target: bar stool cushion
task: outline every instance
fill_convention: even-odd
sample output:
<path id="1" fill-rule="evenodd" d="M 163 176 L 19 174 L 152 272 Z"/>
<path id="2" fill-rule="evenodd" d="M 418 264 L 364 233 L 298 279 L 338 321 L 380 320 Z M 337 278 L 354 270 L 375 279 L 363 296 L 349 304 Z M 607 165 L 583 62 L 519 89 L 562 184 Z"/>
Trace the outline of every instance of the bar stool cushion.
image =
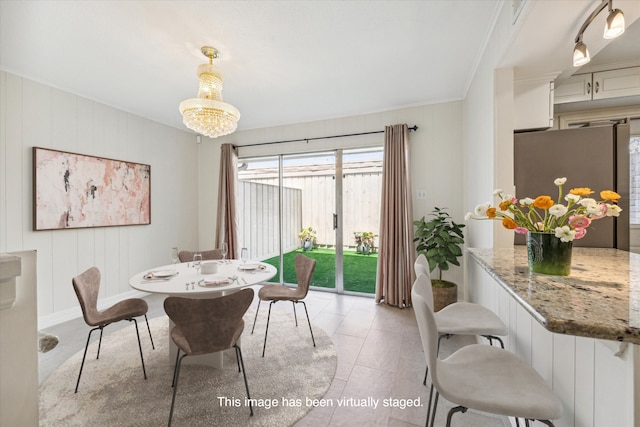
<path id="1" fill-rule="evenodd" d="M 508 332 L 506 325 L 501 321 L 497 315 L 490 310 L 478 304 L 466 302 L 457 302 L 446 307 L 434 314 L 438 328 L 439 334 L 464 335 L 487 335 L 506 336 Z"/>
<path id="2" fill-rule="evenodd" d="M 563 409 L 560 403 L 539 374 L 521 359 L 508 351 L 488 345 L 475 344 L 463 347 L 446 359 L 437 362 L 438 375 L 440 386 L 438 390 L 445 399 L 460 405 L 486 412 L 529 419 L 549 420 L 558 419 L 562 415 Z"/>

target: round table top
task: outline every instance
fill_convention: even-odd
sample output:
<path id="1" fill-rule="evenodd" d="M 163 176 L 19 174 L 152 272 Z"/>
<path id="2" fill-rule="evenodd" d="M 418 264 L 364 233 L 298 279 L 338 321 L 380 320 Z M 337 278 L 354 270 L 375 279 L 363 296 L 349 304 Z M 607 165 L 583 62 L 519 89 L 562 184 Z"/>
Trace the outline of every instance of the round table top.
<path id="1" fill-rule="evenodd" d="M 277 268 L 262 262 L 249 261 L 245 264 L 238 260 L 203 261 L 202 263 L 216 263 L 218 272 L 211 274 L 197 273 L 191 262 L 162 266 L 136 274 L 130 278 L 129 283 L 132 288 L 144 292 L 196 298 L 210 296 L 217 294 L 225 294 L 269 280 L 277 274 Z"/>

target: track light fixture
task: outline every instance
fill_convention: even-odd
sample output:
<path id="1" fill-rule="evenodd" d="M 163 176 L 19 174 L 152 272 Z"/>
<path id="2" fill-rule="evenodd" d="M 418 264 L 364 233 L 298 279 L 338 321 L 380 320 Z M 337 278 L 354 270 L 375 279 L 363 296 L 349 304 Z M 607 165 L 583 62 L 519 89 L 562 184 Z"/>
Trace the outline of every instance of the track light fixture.
<path id="1" fill-rule="evenodd" d="M 608 6 L 608 16 L 606 20 L 603 37 L 607 39 L 615 38 L 624 33 L 625 29 L 624 15 L 620 9 L 613 9 L 612 4 L 613 0 L 603 0 L 601 4 L 593 11 L 585 21 L 579 31 L 576 37 L 573 55 L 573 66 L 578 67 L 584 65 L 590 61 L 589 53 L 586 45 L 583 41 L 583 34 L 587 27 L 591 24 L 598 14 Z"/>
<path id="2" fill-rule="evenodd" d="M 609 13 L 606 22 L 603 37 L 606 39 L 612 39 L 617 37 L 624 33 L 625 29 L 625 25 L 624 16 L 620 9 L 612 9 L 612 1 L 608 1 L 609 9 Z"/>
<path id="3" fill-rule="evenodd" d="M 577 67 L 585 64 L 590 61 L 590 56 L 586 45 L 581 40 L 576 43 L 574 50 L 573 57 L 573 65 Z"/>

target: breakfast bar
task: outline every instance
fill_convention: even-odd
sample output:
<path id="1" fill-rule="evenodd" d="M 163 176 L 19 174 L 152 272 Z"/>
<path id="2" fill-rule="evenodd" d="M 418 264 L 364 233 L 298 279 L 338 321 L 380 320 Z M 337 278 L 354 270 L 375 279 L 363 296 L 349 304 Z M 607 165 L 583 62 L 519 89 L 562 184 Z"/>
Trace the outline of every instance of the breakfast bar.
<path id="1" fill-rule="evenodd" d="M 509 328 L 509 336 L 506 342 L 507 348 L 531 364 L 547 381 L 564 405 L 565 413 L 555 426 L 637 426 L 640 421 L 640 279 L 640 255 L 614 249 L 592 248 L 573 248 L 570 276 L 558 276 L 530 273 L 528 268 L 526 246 L 493 249 L 468 248 L 467 267 L 467 291 L 469 300 L 483 305 L 497 313 Z"/>

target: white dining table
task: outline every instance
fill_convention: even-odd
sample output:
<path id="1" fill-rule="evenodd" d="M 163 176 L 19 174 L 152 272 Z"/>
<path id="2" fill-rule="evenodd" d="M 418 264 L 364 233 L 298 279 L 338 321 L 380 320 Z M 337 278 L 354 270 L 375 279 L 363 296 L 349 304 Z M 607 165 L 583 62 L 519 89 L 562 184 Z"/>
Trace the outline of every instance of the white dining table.
<path id="1" fill-rule="evenodd" d="M 269 264 L 260 262 L 252 261 L 243 262 L 238 260 L 218 260 L 214 261 L 203 261 L 203 264 L 213 262 L 217 264 L 217 272 L 212 274 L 198 273 L 191 262 L 161 266 L 135 274 L 129 280 L 129 285 L 136 290 L 149 293 L 190 298 L 214 298 L 233 293 L 247 287 L 261 283 L 270 279 L 277 274 L 277 269 Z M 223 368 L 223 351 L 206 355 L 192 356 L 184 359 L 183 363 L 208 365 L 219 369 Z M 177 347 L 169 336 L 169 361 L 174 364 L 177 353 Z M 175 325 L 169 318 L 169 329 Z"/>

